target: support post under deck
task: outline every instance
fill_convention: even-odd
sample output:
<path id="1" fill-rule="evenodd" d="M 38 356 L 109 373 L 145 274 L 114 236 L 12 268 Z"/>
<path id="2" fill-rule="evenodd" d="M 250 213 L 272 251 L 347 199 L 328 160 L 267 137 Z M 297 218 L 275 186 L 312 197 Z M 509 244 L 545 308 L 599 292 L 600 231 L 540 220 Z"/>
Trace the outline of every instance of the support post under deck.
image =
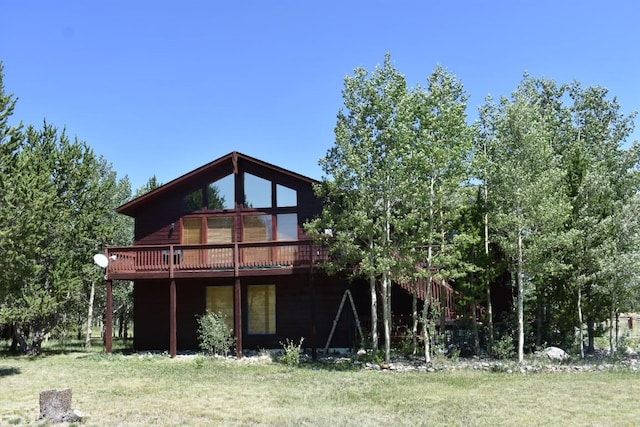
<path id="1" fill-rule="evenodd" d="M 107 355 L 112 353 L 113 322 L 113 289 L 112 291 L 113 284 L 111 278 L 106 281 L 106 304 L 105 327 L 105 345 Z"/>
<path id="2" fill-rule="evenodd" d="M 241 284 L 240 277 L 236 277 L 234 287 L 234 325 L 236 340 L 236 357 L 241 358 L 243 353 L 242 334 L 242 317 Z"/>
<path id="3" fill-rule="evenodd" d="M 177 352 L 177 332 L 176 309 L 176 288 L 175 279 L 172 279 L 170 285 L 170 345 L 170 357 L 175 359 Z"/>

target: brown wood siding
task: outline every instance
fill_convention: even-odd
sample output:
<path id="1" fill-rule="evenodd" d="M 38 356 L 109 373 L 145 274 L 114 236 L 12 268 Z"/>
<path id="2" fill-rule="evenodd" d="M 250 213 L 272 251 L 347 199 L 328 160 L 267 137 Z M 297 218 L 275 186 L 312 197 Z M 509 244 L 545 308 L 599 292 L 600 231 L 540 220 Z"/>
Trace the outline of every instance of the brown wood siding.
<path id="1" fill-rule="evenodd" d="M 297 341 L 304 336 L 304 347 L 312 346 L 312 321 L 309 278 L 307 274 L 290 276 L 265 276 L 242 278 L 243 320 L 243 345 L 245 349 L 282 348 L 282 344 L 288 339 Z M 169 343 L 169 280 L 146 280 L 136 282 L 134 288 L 135 317 L 134 322 L 134 348 L 138 351 L 167 350 Z M 176 279 L 177 307 L 177 347 L 179 351 L 198 350 L 196 316 L 203 314 L 206 309 L 206 287 L 216 285 L 232 285 L 232 279 Z M 276 284 L 276 335 L 247 335 L 247 315 L 246 311 L 247 289 L 248 285 Z M 324 347 L 344 292 L 349 286 L 348 282 L 339 278 L 320 275 L 315 278 L 317 345 L 320 349 Z M 352 347 L 358 343 L 354 341 L 355 325 L 351 307 L 346 303 L 330 346 L 335 347 Z M 368 316 L 368 292 L 366 286 L 350 286 L 357 306 L 359 316 Z"/>
<path id="2" fill-rule="evenodd" d="M 182 194 L 176 195 L 159 197 L 151 208 L 147 208 L 138 212 L 135 218 L 135 245 L 148 245 L 179 244 L 181 236 L 181 223 L 180 219 L 183 214 L 182 207 Z M 174 224 L 174 229 L 171 228 L 171 224 Z"/>
<path id="3" fill-rule="evenodd" d="M 160 350 L 169 350 L 169 280 L 165 281 L 137 281 L 134 286 L 134 349 L 137 351 Z"/>

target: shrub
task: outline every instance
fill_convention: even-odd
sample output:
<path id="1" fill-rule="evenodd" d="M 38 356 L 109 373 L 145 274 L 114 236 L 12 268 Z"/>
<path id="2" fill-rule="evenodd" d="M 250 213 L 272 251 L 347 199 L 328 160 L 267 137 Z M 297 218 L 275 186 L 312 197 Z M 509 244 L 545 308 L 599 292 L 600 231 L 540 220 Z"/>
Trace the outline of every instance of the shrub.
<path id="1" fill-rule="evenodd" d="M 279 343 L 284 347 L 284 352 L 280 360 L 286 365 L 292 367 L 297 367 L 300 362 L 300 356 L 302 352 L 302 344 L 304 339 L 302 336 L 297 344 L 293 341 L 288 339 L 287 338 L 286 343 Z"/>
<path id="2" fill-rule="evenodd" d="M 493 349 L 493 353 L 496 358 L 501 359 L 510 359 L 514 357 L 515 353 L 514 341 L 511 335 L 506 334 L 499 340 L 494 343 Z"/>
<path id="3" fill-rule="evenodd" d="M 232 329 L 228 327 L 225 321 L 225 316 L 221 313 L 216 313 L 209 312 L 197 318 L 199 326 L 197 331 L 199 344 L 201 349 L 208 354 L 225 355 L 229 352 L 230 348 L 235 344 L 235 340 Z"/>

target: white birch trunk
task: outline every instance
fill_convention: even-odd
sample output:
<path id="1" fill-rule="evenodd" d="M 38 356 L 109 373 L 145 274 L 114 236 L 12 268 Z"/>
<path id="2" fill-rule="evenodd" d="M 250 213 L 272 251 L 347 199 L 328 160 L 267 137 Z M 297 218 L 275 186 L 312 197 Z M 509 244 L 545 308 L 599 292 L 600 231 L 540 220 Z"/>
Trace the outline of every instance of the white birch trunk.
<path id="1" fill-rule="evenodd" d="M 371 330 L 372 348 L 375 354 L 377 353 L 379 345 L 378 323 L 377 310 L 377 304 L 376 281 L 375 276 L 372 271 L 369 278 L 370 286 L 370 296 L 371 324 Z M 374 244 L 372 238 L 369 243 L 370 251 L 370 255 L 373 262 L 373 252 Z"/>
<path id="2" fill-rule="evenodd" d="M 423 333 L 424 347 L 425 363 L 431 363 L 431 357 L 430 334 L 429 328 L 430 324 L 429 319 L 428 310 L 431 303 L 431 292 L 433 279 L 431 267 L 432 265 L 432 248 L 429 244 L 428 251 L 427 267 L 428 269 L 428 278 L 425 293 L 425 299 L 423 305 Z"/>
<path id="3" fill-rule="evenodd" d="M 485 273 L 486 299 L 487 312 L 488 334 L 488 353 L 492 353 L 494 336 L 493 325 L 493 314 L 491 296 L 491 284 L 489 279 L 489 275 Z M 489 228 L 488 213 L 485 211 L 484 218 L 484 246 L 485 256 L 488 261 L 489 255 Z M 485 182 L 484 191 L 485 210 L 488 202 L 488 190 Z M 486 146 L 485 148 L 485 156 L 486 154 Z"/>
<path id="4" fill-rule="evenodd" d="M 432 269 L 433 265 L 433 256 L 431 236 L 433 235 L 434 221 L 435 177 L 432 177 L 430 184 L 429 213 L 429 224 L 430 228 L 427 264 L 428 276 L 426 287 L 423 314 L 424 312 L 423 319 L 424 324 L 423 327 L 425 358 L 425 363 L 431 363 L 431 356 L 430 333 L 429 328 L 430 324 L 429 319 L 428 310 L 431 305 L 431 292 L 433 280 L 433 273 Z"/>
<path id="5" fill-rule="evenodd" d="M 370 293 L 371 307 L 370 305 L 371 313 L 371 330 L 372 348 L 375 354 L 378 350 L 379 341 L 377 324 L 378 323 L 377 312 L 377 302 L 376 283 L 375 278 L 372 273 L 370 277 Z"/>
<path id="6" fill-rule="evenodd" d="M 614 314 L 613 310 L 611 310 L 610 314 L 610 318 L 609 339 L 609 344 L 610 348 L 609 355 L 611 356 L 613 355 L 615 351 L 615 347 L 613 338 L 614 318 Z"/>
<path id="7" fill-rule="evenodd" d="M 384 273 L 382 277 L 383 308 L 383 323 L 385 342 L 384 351 L 385 349 L 385 361 L 387 364 L 390 360 L 390 352 L 391 330 L 390 307 L 389 293 L 390 283 L 389 277 L 388 273 Z"/>
<path id="8" fill-rule="evenodd" d="M 385 271 L 382 278 L 383 286 L 383 317 L 385 340 L 385 360 L 388 364 L 390 360 L 391 328 L 391 273 L 390 271 Z M 386 256 L 389 256 L 391 242 L 390 241 L 390 227 L 391 205 L 389 200 L 385 200 L 385 240 Z"/>
<path id="9" fill-rule="evenodd" d="M 87 325 L 85 341 L 85 348 L 90 348 L 91 346 L 92 325 L 93 315 L 93 310 L 95 294 L 95 283 L 92 279 L 91 283 L 90 294 L 88 306 L 87 317 Z"/>
<path id="10" fill-rule="evenodd" d="M 412 284 L 412 353 L 414 356 L 417 352 L 417 343 L 418 323 L 417 292 L 417 283 L 416 279 L 413 279 Z"/>
<path id="11" fill-rule="evenodd" d="M 579 327 L 580 355 L 583 360 L 585 356 L 584 351 L 584 347 L 583 342 L 584 344 L 583 321 L 582 307 L 581 294 L 581 288 L 582 287 L 578 286 L 578 313 Z"/>
<path id="12" fill-rule="evenodd" d="M 517 304 L 518 326 L 518 362 L 523 364 L 524 358 L 524 325 L 523 302 L 523 252 L 522 231 L 519 229 L 518 234 L 517 251 L 518 249 L 517 272 Z"/>

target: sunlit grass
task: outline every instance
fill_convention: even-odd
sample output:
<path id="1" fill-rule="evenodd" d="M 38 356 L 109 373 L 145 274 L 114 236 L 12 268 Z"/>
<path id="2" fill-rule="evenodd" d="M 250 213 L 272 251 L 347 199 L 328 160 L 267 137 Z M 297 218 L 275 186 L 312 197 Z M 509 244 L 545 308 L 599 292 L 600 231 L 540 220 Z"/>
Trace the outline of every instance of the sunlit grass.
<path id="1" fill-rule="evenodd" d="M 303 363 L 300 368 L 291 368 L 279 363 L 262 363 L 204 358 L 170 358 L 159 355 L 104 355 L 97 349 L 89 353 L 78 351 L 53 352 L 37 358 L 0 355 L 0 425 L 37 423 L 39 391 L 50 389 L 73 388 L 73 407 L 87 416 L 85 425 L 381 425 L 389 426 L 412 425 L 636 425 L 640 419 L 640 409 L 637 398 L 640 394 L 640 374 L 631 372 L 545 373 L 524 375 L 457 370 L 453 372 L 399 373 L 353 369 L 326 369 L 321 365 Z"/>

